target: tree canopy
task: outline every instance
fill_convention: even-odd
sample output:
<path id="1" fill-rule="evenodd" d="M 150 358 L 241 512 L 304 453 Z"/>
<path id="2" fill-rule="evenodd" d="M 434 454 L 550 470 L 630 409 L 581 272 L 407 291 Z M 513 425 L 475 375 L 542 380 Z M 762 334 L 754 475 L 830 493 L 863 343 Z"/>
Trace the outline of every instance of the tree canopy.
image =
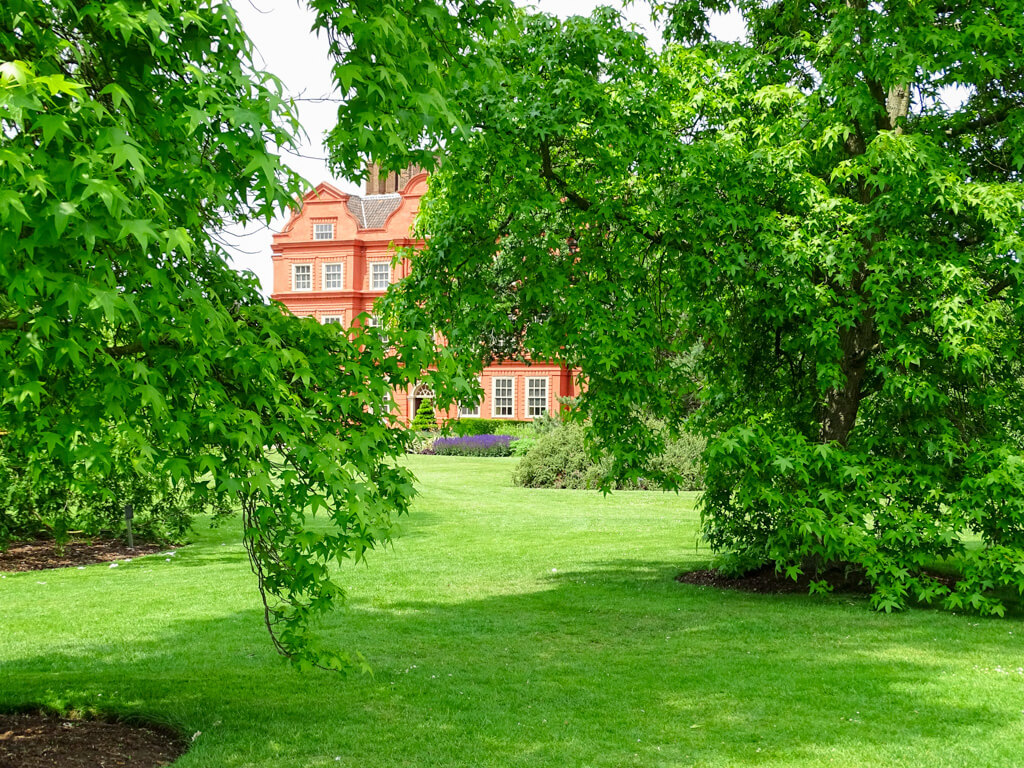
<path id="1" fill-rule="evenodd" d="M 591 420 L 591 437 L 615 454 L 620 475 L 643 474 L 662 438 L 644 417 L 654 415 L 672 432 L 686 425 L 707 435 L 707 491 L 701 499 L 705 535 L 731 571 L 770 563 L 793 578 L 808 572 L 819 590 L 830 568 L 854 568 L 871 581 L 874 606 L 890 611 L 914 599 L 1002 614 L 1004 591 L 1024 592 L 1024 466 L 1020 347 L 1024 317 L 1020 258 L 1024 216 L 1024 60 L 1020 55 L 1024 18 L 1017 2 L 692 2 L 660 8 L 671 42 L 657 54 L 610 9 L 562 21 L 546 15 L 511 13 L 497 29 L 462 39 L 469 61 L 488 62 L 466 78 L 457 67 L 441 96 L 456 129 L 425 149 L 445 153 L 422 209 L 419 233 L 429 241 L 392 305 L 400 324 L 441 329 L 468 376 L 494 356 L 513 354 L 561 360 L 583 372 L 579 413 Z M 707 17 L 732 5 L 744 15 L 748 38 L 733 45 L 709 39 Z M 949 560 L 960 572 L 953 585 L 933 573 Z M 407 120 L 428 124 L 433 114 L 413 109 Z"/>
<path id="2" fill-rule="evenodd" d="M 331 0 L 306 0 L 316 14 L 313 30 L 324 32 L 329 38 L 335 84 L 343 97 L 339 107 L 337 123 L 327 138 L 331 163 L 339 174 L 351 179 L 362 179 L 369 159 L 379 159 L 398 170 L 411 162 L 423 168 L 433 168 L 437 151 L 453 136 L 469 129 L 453 95 L 465 84 L 490 80 L 495 63 L 474 43 L 500 33 L 513 10 L 512 0 L 351 0 L 341 3 Z"/>
<path id="3" fill-rule="evenodd" d="M 243 509 L 245 541 L 265 600 L 267 622 L 278 649 L 302 662 L 340 668 L 356 661 L 317 647 L 310 634 L 313 622 L 341 593 L 330 571 L 334 562 L 359 558 L 390 535 L 395 517 L 407 508 L 413 493 L 410 475 L 390 459 L 404 450 L 404 434 L 389 428 L 387 397 L 417 367 L 415 336 L 401 337 L 405 358 L 387 355 L 384 341 L 371 330 L 348 335 L 264 303 L 253 278 L 233 271 L 216 235 L 228 222 L 266 221 L 294 204 L 304 185 L 267 147 L 290 147 L 298 124 L 277 80 L 253 65 L 253 47 L 229 4 L 206 0 L 88 2 L 84 0 L 11 0 L 0 5 L 0 393 L 0 451 L 37 484 L 58 473 L 68 489 L 102 490 L 117 462 L 128 462 L 133 472 L 186 486 L 208 503 L 230 501 Z M 332 525 L 311 528 L 308 517 L 324 513 Z"/>

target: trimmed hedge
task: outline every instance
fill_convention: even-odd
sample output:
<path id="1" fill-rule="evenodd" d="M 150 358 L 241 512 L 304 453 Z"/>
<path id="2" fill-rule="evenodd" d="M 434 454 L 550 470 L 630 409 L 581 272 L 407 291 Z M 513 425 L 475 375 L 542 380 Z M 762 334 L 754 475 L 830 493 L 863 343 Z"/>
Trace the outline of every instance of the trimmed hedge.
<path id="1" fill-rule="evenodd" d="M 513 483 L 526 487 L 585 489 L 597 489 L 611 468 L 611 460 L 607 457 L 596 463 L 585 448 L 583 428 L 576 424 L 564 424 L 544 434 L 519 462 L 514 470 Z M 680 490 L 702 490 L 704 480 L 701 459 L 705 443 L 704 439 L 685 434 L 680 439 L 671 441 L 662 455 L 652 458 L 649 464 L 651 468 L 675 475 L 680 479 Z M 656 489 L 660 487 L 656 482 L 642 480 L 625 484 L 619 483 L 615 487 L 621 490 Z"/>
<path id="2" fill-rule="evenodd" d="M 504 434 L 501 430 L 510 428 L 530 426 L 532 422 L 519 420 L 501 419 L 487 419 L 471 417 L 453 420 L 450 425 L 454 434 L 460 437 L 473 435 L 496 434 Z"/>

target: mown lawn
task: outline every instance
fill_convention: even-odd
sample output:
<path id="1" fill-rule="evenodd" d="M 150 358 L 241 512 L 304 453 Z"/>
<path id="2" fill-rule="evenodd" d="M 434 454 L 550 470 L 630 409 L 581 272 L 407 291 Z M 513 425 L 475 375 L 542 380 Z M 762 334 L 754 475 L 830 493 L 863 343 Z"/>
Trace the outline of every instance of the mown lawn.
<path id="1" fill-rule="evenodd" d="M 860 597 L 755 596 L 677 584 L 677 572 L 706 564 L 709 554 L 696 545 L 693 495 L 522 490 L 509 486 L 514 460 L 418 457 L 409 460 L 422 481 L 422 495 L 393 548 L 375 555 L 368 566 L 343 569 L 350 602 L 323 629 L 330 643 L 361 650 L 376 670 L 373 677 L 343 678 L 326 673 L 299 673 L 277 658 L 263 632 L 253 579 L 238 539 L 238 523 L 196 533 L 196 543 L 169 560 L 148 556 L 124 565 L 6 575 L 0 582 L 0 709 L 35 704 L 141 715 L 197 735 L 180 768 L 339 766 L 386 768 L 441 766 L 974 766 L 1024 766 L 1024 619 L 988 620 L 921 609 L 890 616 L 871 614 Z"/>

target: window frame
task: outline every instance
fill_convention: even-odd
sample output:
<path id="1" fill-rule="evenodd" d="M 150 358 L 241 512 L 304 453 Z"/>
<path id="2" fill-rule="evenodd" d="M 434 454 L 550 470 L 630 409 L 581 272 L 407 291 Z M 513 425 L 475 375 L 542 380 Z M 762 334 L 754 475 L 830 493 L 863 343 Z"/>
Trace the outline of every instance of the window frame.
<path id="1" fill-rule="evenodd" d="M 379 290 L 386 291 L 391 284 L 392 271 L 390 263 L 385 261 L 374 261 L 370 263 L 370 290 Z M 377 285 L 375 281 L 376 276 L 376 267 L 382 266 L 386 269 L 385 280 L 383 287 Z"/>
<path id="2" fill-rule="evenodd" d="M 322 290 L 344 290 L 344 262 L 330 262 L 322 265 Z M 339 286 L 328 286 L 328 267 L 338 267 Z"/>
<path id="3" fill-rule="evenodd" d="M 336 227 L 334 221 L 313 221 L 313 241 L 323 241 L 334 240 Z M 319 236 L 318 229 L 320 227 L 329 227 L 329 237 L 323 237 Z"/>
<path id="4" fill-rule="evenodd" d="M 313 291 L 313 265 L 310 261 L 305 263 L 295 264 L 291 264 L 291 288 L 293 292 L 309 292 Z M 308 269 L 308 279 L 309 283 L 308 287 L 298 287 L 296 278 L 299 268 L 304 268 Z"/>
<path id="5" fill-rule="evenodd" d="M 391 391 L 385 393 L 382 399 L 382 405 L 383 411 L 381 415 L 388 419 L 393 421 L 395 417 L 394 408 L 394 398 Z M 376 415 L 377 411 L 372 405 L 368 405 L 367 410 L 371 413 Z"/>
<path id="6" fill-rule="evenodd" d="M 539 418 L 546 414 L 550 411 L 550 382 L 549 377 L 527 377 L 525 380 L 525 398 L 526 408 L 525 417 L 530 419 Z M 531 384 L 537 382 L 543 382 L 544 392 L 544 401 L 543 412 L 536 414 L 530 410 L 534 407 L 531 403 L 531 397 L 530 390 Z"/>
<path id="7" fill-rule="evenodd" d="M 472 412 L 468 411 L 465 405 L 460 403 L 458 407 L 458 418 L 481 418 L 481 414 L 484 395 L 481 395 L 481 398 L 474 404 Z M 478 382 L 483 390 L 482 383 L 478 378 Z"/>
<path id="8" fill-rule="evenodd" d="M 321 315 L 320 321 L 322 325 L 335 324 L 342 326 L 344 325 L 344 316 L 341 314 Z"/>
<path id="9" fill-rule="evenodd" d="M 390 340 L 383 328 L 380 315 L 374 313 L 370 313 L 364 323 L 365 327 L 370 327 L 377 328 L 381 340 L 385 347 L 390 347 Z"/>
<path id="10" fill-rule="evenodd" d="M 491 392 L 492 418 L 511 419 L 515 419 L 515 392 L 516 388 L 515 383 L 516 380 L 514 376 L 496 376 L 491 378 Z M 510 382 L 508 399 L 510 400 L 510 413 L 506 415 L 498 414 L 499 397 L 497 393 L 497 386 L 499 381 L 506 381 Z"/>

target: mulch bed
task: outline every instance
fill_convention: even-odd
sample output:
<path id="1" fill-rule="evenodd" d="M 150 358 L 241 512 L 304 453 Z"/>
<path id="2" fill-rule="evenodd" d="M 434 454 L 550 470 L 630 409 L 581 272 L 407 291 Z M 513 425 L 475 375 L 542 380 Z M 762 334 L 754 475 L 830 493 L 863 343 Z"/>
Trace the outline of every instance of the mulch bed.
<path id="1" fill-rule="evenodd" d="M 86 565 L 126 559 L 162 551 L 168 548 L 152 544 L 137 544 L 134 550 L 129 550 L 126 544 L 119 540 L 76 541 L 66 544 L 62 553 L 58 554 L 52 541 L 42 540 L 15 544 L 5 552 L 0 552 L 0 571 L 7 572 L 29 571 Z"/>
<path id="2" fill-rule="evenodd" d="M 799 593 L 808 593 L 811 578 L 805 574 L 795 581 L 775 572 L 774 567 L 766 566 L 738 578 L 728 578 L 714 570 L 700 570 L 681 573 L 676 578 L 678 582 L 694 585 L 736 590 L 762 594 Z M 828 571 L 817 579 L 824 578 L 832 587 L 834 592 L 870 594 L 870 585 L 856 576 L 847 577 L 842 571 Z"/>
<path id="3" fill-rule="evenodd" d="M 178 737 L 151 727 L 129 725 L 124 723 L 78 720 L 42 714 L 0 714 L 0 768 L 156 768 L 169 765 L 185 751 L 186 743 Z"/>

